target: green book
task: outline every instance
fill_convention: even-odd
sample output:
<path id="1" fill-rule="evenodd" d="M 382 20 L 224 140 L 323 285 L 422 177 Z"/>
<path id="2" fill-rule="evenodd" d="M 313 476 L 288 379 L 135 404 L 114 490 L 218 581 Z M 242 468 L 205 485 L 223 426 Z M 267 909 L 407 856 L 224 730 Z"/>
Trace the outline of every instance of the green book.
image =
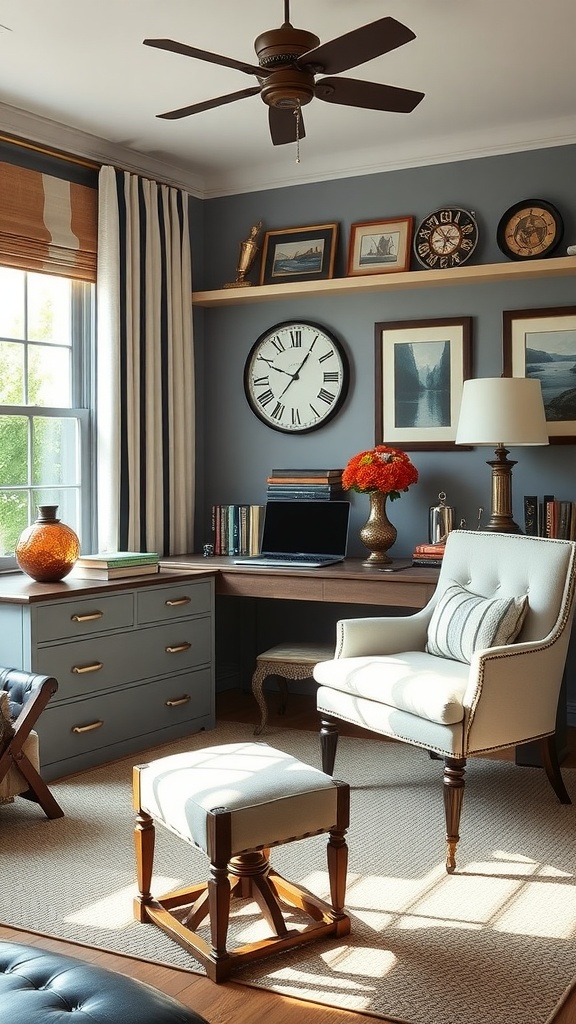
<path id="1" fill-rule="evenodd" d="M 116 568 L 141 565 L 154 564 L 159 561 L 159 557 L 158 553 L 144 552 L 118 551 L 112 552 L 100 552 L 93 554 L 80 555 L 75 565 L 81 566 L 99 568 Z"/>

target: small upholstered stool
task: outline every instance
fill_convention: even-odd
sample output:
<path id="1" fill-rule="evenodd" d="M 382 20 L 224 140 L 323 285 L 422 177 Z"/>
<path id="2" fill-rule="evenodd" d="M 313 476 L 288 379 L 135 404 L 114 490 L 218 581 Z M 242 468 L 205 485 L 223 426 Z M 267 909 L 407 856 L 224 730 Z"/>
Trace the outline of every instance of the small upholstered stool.
<path id="1" fill-rule="evenodd" d="M 298 680 L 312 678 L 314 666 L 321 661 L 331 660 L 334 656 L 334 645 L 321 645 L 309 643 L 286 643 L 271 648 L 258 655 L 252 681 L 252 690 L 261 712 L 260 724 L 254 730 L 254 735 L 260 735 L 267 724 L 268 710 L 263 688 L 265 679 L 269 676 L 278 676 L 280 692 L 279 715 L 286 711 L 287 695 L 287 687 L 286 680 Z"/>
<path id="2" fill-rule="evenodd" d="M 166 757 L 133 769 L 134 806 L 136 811 L 135 842 L 139 895 L 134 902 L 135 920 L 155 923 L 203 965 L 209 978 L 217 983 L 226 980 L 234 967 L 314 939 L 347 935 L 351 925 L 344 910 L 347 864 L 346 830 L 349 823 L 349 786 L 283 752 L 260 742 L 221 745 Z M 155 898 L 150 894 L 156 821 L 209 856 L 210 880 Z M 322 833 L 329 833 L 327 856 L 331 905 L 274 872 L 269 861 L 269 848 Z M 229 950 L 227 943 L 231 895 L 255 901 L 273 935 Z M 282 907 L 289 913 L 295 908 L 305 916 L 303 927 L 287 927 Z M 209 914 L 210 943 L 195 930 Z"/>

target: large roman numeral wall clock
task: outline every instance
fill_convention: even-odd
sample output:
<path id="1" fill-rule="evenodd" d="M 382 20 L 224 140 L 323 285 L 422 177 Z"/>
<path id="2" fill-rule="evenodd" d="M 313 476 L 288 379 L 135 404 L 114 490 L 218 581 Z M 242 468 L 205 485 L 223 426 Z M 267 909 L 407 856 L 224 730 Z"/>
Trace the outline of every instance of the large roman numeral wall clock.
<path id="1" fill-rule="evenodd" d="M 349 362 L 342 344 L 328 329 L 310 321 L 291 320 L 278 323 L 261 334 L 252 347 L 246 361 L 244 371 L 244 386 L 247 399 L 253 411 L 263 423 L 275 430 L 292 433 L 303 433 L 318 429 L 334 417 L 341 407 L 347 395 L 350 377 Z"/>

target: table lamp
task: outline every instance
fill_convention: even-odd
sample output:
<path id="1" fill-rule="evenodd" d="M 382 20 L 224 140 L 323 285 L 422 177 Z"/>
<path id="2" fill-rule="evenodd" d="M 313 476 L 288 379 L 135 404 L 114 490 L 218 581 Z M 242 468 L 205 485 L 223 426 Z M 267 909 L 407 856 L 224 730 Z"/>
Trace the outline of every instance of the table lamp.
<path id="1" fill-rule="evenodd" d="M 522 533 L 512 516 L 512 468 L 517 462 L 507 458 L 509 452 L 507 446 L 546 445 L 549 441 L 540 381 L 533 378 L 503 377 L 494 378 L 469 379 L 464 382 L 460 412 L 455 443 L 470 445 L 487 445 L 495 447 L 495 459 L 486 463 L 492 467 L 491 517 L 485 529 L 497 532 Z"/>

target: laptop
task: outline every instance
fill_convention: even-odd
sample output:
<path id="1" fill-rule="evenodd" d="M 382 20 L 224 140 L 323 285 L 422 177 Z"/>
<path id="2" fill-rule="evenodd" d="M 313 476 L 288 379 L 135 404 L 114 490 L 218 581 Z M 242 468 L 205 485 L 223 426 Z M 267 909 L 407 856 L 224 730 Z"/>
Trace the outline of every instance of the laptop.
<path id="1" fill-rule="evenodd" d="M 235 557 L 233 563 L 260 567 L 315 568 L 343 561 L 346 553 L 350 507 L 349 501 L 339 501 L 271 500 L 265 506 L 261 551 L 260 555 Z"/>

